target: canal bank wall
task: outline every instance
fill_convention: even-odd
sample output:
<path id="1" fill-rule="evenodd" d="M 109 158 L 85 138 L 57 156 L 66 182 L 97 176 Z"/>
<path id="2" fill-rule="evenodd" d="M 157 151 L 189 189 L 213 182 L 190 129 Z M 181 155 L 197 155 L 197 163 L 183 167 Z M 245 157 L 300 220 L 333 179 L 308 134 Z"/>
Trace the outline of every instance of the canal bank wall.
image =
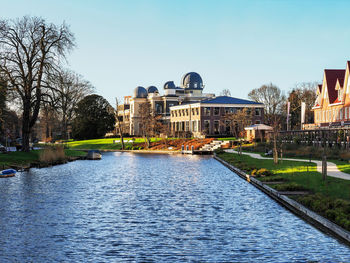
<path id="1" fill-rule="evenodd" d="M 350 247 L 350 232 L 344 229 L 325 218 L 314 212 L 297 202 L 280 193 L 276 190 L 270 187 L 258 180 L 245 173 L 245 172 L 233 166 L 220 158 L 214 154 L 214 158 L 236 174 L 243 179 L 246 180 L 269 196 L 276 201 L 309 223 L 313 225 L 319 229 L 331 235 L 345 243 Z"/>

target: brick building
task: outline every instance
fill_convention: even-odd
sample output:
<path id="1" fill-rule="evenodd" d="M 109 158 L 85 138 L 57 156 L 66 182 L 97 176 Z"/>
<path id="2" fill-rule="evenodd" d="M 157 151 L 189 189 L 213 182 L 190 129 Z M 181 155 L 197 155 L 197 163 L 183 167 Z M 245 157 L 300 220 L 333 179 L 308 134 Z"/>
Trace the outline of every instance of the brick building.
<path id="1" fill-rule="evenodd" d="M 212 136 L 232 135 L 232 133 L 230 125 L 225 125 L 224 116 L 229 113 L 234 113 L 245 108 L 250 117 L 250 125 L 263 123 L 264 119 L 264 104 L 242 99 L 225 96 L 219 96 L 214 98 L 205 100 L 195 103 L 181 104 L 170 108 L 170 122 L 172 131 L 177 132 L 191 132 L 194 137 L 202 137 L 207 135 Z"/>

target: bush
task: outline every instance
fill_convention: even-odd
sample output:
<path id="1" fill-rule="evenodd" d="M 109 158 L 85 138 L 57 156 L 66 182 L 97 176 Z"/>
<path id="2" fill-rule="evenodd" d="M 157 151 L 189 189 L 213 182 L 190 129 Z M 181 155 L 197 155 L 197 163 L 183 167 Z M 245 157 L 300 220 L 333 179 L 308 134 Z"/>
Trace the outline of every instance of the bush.
<path id="1" fill-rule="evenodd" d="M 274 175 L 272 172 L 264 168 L 262 168 L 260 169 L 255 173 L 259 176 L 270 176 Z"/>
<path id="2" fill-rule="evenodd" d="M 259 180 L 263 182 L 272 182 L 283 181 L 287 181 L 287 179 L 286 179 L 281 176 L 273 176 L 269 177 L 261 177 Z"/>
<path id="3" fill-rule="evenodd" d="M 221 148 L 216 149 L 214 152 L 217 154 L 221 154 L 226 152 Z"/>
<path id="4" fill-rule="evenodd" d="M 293 182 L 292 183 L 288 183 L 284 184 L 276 185 L 273 187 L 278 191 L 304 191 L 307 189 L 301 185 L 297 184 Z"/>
<path id="5" fill-rule="evenodd" d="M 39 161 L 48 164 L 53 163 L 59 161 L 63 161 L 65 158 L 64 147 L 62 146 L 47 146 L 49 147 L 45 147 L 39 154 Z"/>

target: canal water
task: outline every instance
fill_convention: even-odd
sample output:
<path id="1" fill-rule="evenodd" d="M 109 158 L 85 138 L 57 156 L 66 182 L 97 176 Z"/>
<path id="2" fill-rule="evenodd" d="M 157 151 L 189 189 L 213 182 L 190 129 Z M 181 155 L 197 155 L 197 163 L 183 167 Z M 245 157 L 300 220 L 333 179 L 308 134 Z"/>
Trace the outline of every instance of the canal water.
<path id="1" fill-rule="evenodd" d="M 141 155 L 125 153 L 105 153 L 101 161 L 78 161 L 50 168 L 34 169 L 27 173 L 20 173 L 15 178 L 0 179 L 0 262 L 350 262 L 350 249 L 333 238 L 319 231 L 291 213 L 210 157 L 191 156 Z"/>

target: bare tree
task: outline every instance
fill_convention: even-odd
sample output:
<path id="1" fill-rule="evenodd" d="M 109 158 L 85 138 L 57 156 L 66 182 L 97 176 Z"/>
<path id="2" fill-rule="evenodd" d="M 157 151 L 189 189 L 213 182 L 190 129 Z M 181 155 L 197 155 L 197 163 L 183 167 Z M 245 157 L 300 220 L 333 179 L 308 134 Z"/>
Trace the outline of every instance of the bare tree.
<path id="1" fill-rule="evenodd" d="M 306 108 L 305 114 L 307 123 L 313 123 L 313 117 L 314 115 L 312 111 L 312 106 L 313 108 L 316 98 L 316 94 L 317 82 L 304 82 L 296 84 L 294 88 L 289 92 L 288 97 L 288 101 L 290 102 L 290 106 L 291 120 L 290 119 L 292 129 L 301 129 L 301 102 L 305 102 Z"/>
<path id="2" fill-rule="evenodd" d="M 249 125 L 251 125 L 253 114 L 252 110 L 247 108 L 242 108 L 244 109 L 239 109 L 234 112 L 230 113 L 226 113 L 221 122 L 222 126 L 229 126 L 230 128 L 231 133 L 237 138 L 242 138 L 244 135 L 244 128 Z"/>
<path id="3" fill-rule="evenodd" d="M 74 37 L 66 24 L 58 26 L 48 23 L 43 18 L 26 16 L 16 20 L 0 20 L 0 72 L 8 83 L 9 91 L 13 93 L 20 102 L 22 107 L 22 142 L 24 151 L 29 151 L 29 140 L 32 129 L 38 117 L 43 95 L 48 87 L 46 81 L 48 76 L 51 72 L 55 71 L 59 62 L 74 45 Z"/>
<path id="4" fill-rule="evenodd" d="M 119 116 L 118 112 L 119 108 L 119 102 L 117 97 L 116 99 L 116 128 L 118 133 L 120 137 L 122 148 L 123 151 L 125 148 L 123 135 L 124 127 L 125 120 L 121 118 L 124 118 L 124 116 Z"/>
<path id="5" fill-rule="evenodd" d="M 284 110 L 286 103 L 286 98 L 279 88 L 271 83 L 270 84 L 261 86 L 260 88 L 252 90 L 248 95 L 249 98 L 257 102 L 263 103 L 265 107 L 265 119 L 267 123 L 273 127 L 273 140 L 274 138 L 273 147 L 273 151 L 274 163 L 278 162 L 277 137 L 277 132 L 281 129 L 282 125 L 282 120 L 284 116 Z"/>
<path id="6" fill-rule="evenodd" d="M 92 94 L 94 90 L 94 88 L 88 80 L 84 80 L 82 76 L 70 70 L 66 69 L 60 69 L 54 74 L 49 76 L 49 82 L 51 90 L 50 100 L 54 105 L 55 110 L 58 112 L 61 117 L 61 134 L 64 139 L 69 139 L 69 135 L 68 128 L 71 124 L 74 117 L 74 111 L 75 107 L 80 100 L 86 96 Z"/>
<path id="7" fill-rule="evenodd" d="M 155 135 L 159 133 L 161 129 L 161 125 L 160 120 L 161 116 L 155 114 L 150 103 L 151 102 L 144 102 L 139 105 L 139 109 L 138 113 L 140 126 L 141 130 L 141 133 L 144 138 L 148 148 L 149 148 L 150 144 L 150 138 Z"/>
<path id="8" fill-rule="evenodd" d="M 253 89 L 247 96 L 252 100 L 264 104 L 265 110 L 264 108 L 265 119 L 268 124 L 272 125 L 277 122 L 284 111 L 285 101 L 286 103 L 286 98 L 278 87 L 271 83 L 267 85 L 264 85 L 257 89 Z"/>
<path id="9" fill-rule="evenodd" d="M 231 93 L 229 89 L 223 89 L 221 93 L 219 94 L 222 96 L 231 96 Z"/>

